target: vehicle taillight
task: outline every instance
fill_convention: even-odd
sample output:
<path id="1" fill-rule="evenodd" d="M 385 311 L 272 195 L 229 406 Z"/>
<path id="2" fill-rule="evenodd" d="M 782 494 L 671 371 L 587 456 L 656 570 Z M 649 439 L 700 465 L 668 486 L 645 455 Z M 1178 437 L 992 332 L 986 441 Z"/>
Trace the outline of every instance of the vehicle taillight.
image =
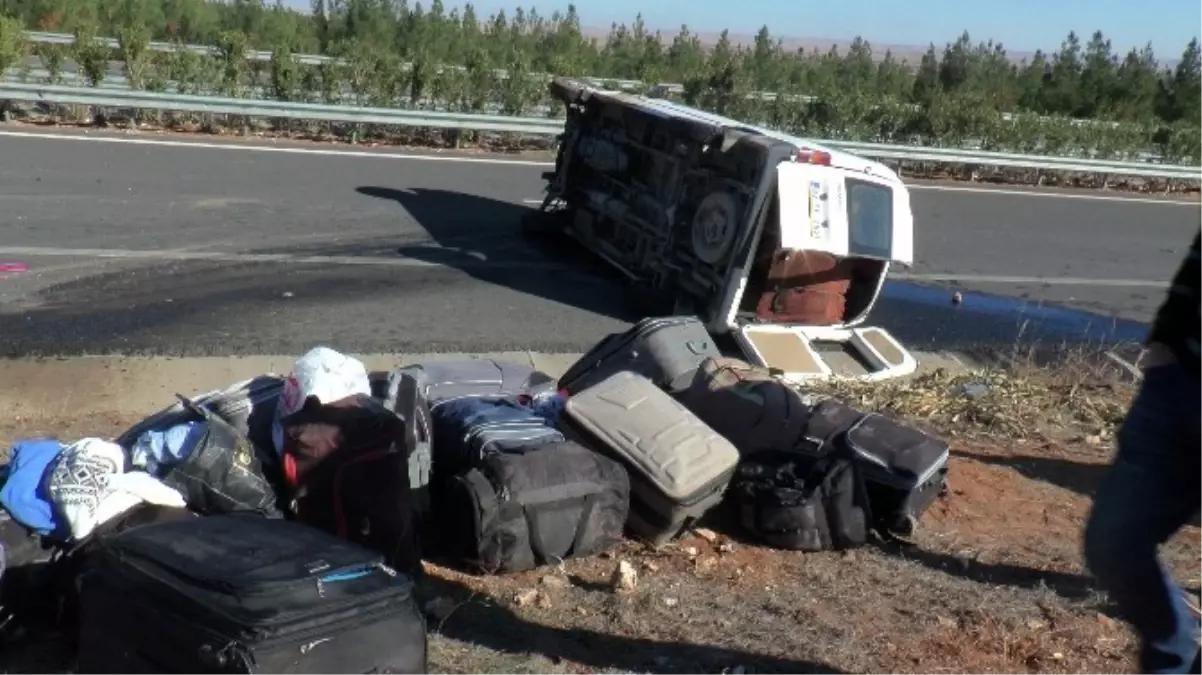
<path id="1" fill-rule="evenodd" d="M 829 152 L 821 151 L 799 150 L 795 156 L 795 161 L 801 163 L 805 163 L 824 166 L 830 166 L 832 158 Z"/>

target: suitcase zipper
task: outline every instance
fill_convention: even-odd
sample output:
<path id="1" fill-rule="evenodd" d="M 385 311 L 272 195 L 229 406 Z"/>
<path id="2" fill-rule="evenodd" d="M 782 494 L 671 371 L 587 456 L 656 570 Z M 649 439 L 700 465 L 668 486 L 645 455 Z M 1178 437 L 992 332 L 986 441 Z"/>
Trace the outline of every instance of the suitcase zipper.
<path id="1" fill-rule="evenodd" d="M 320 576 L 276 582 L 270 582 L 270 588 L 258 590 L 236 584 L 225 580 L 191 574 L 178 569 L 167 569 L 152 558 L 149 558 L 135 549 L 125 549 L 125 553 L 131 557 L 151 562 L 156 568 L 163 568 L 163 573 L 199 587 L 222 592 L 231 595 L 245 594 L 250 595 L 281 593 L 288 589 L 297 588 L 316 583 L 320 591 L 323 581 L 343 581 L 364 576 L 356 573 L 368 572 L 377 569 L 394 578 L 397 574 L 381 561 L 349 564 L 331 571 L 326 571 Z M 162 575 L 153 573 L 144 565 L 140 565 L 119 555 L 117 561 L 129 564 L 153 577 L 162 579 Z"/>
<path id="2" fill-rule="evenodd" d="M 395 595 L 397 588 L 392 585 L 355 598 L 350 598 L 322 608 L 326 612 L 334 612 L 361 603 L 368 603 L 384 599 L 391 595 Z M 186 592 L 180 591 L 171 583 L 172 579 L 164 578 L 164 573 L 159 573 L 133 560 L 119 560 L 118 562 L 128 565 L 162 584 L 167 586 L 177 593 L 187 596 Z M 233 627 L 255 631 L 259 629 L 257 624 L 250 624 L 243 619 L 221 609 L 208 605 L 203 605 L 203 611 L 223 617 Z M 306 610 L 298 610 L 288 613 L 283 613 L 273 618 L 272 624 L 284 623 L 296 615 L 303 614 Z M 397 573 L 381 563 L 377 563 L 369 567 L 378 569 L 391 577 L 396 578 Z M 181 573 L 179 577 L 191 581 L 207 581 Z M 345 574 L 344 570 L 325 575 L 326 578 L 334 575 Z M 412 585 L 408 595 L 412 595 Z M 203 586 L 203 582 L 196 585 Z M 350 579 L 338 579 L 344 581 Z"/>

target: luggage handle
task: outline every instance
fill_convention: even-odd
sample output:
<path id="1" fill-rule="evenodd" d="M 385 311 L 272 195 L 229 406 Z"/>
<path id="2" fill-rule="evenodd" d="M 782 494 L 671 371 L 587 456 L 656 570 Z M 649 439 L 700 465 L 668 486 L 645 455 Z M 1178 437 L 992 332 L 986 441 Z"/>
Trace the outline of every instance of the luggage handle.
<path id="1" fill-rule="evenodd" d="M 685 342 L 685 345 L 692 354 L 697 355 L 703 355 L 709 353 L 711 345 L 711 340 L 690 340 Z"/>
<path id="2" fill-rule="evenodd" d="M 580 547 L 586 531 L 585 524 L 590 520 L 598 498 L 598 493 L 592 493 L 585 496 L 583 507 L 576 528 L 572 543 L 562 558 L 549 553 L 538 526 L 540 512 L 552 510 L 559 510 L 555 507 L 576 503 L 576 498 L 570 498 L 558 501 L 534 505 L 523 505 L 522 509 L 526 520 L 533 552 L 542 564 L 559 563 L 576 552 Z"/>
<path id="3" fill-rule="evenodd" d="M 398 413 L 404 423 L 404 442 L 407 453 L 416 448 L 418 443 L 417 432 L 417 404 L 419 395 L 417 379 L 406 373 L 400 376 L 394 412 Z"/>

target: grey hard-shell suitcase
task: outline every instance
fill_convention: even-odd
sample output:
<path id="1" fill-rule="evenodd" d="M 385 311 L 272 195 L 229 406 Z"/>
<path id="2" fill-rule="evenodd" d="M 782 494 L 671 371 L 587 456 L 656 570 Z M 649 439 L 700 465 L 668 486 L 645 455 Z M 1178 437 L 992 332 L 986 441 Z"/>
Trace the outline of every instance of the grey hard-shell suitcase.
<path id="1" fill-rule="evenodd" d="M 420 392 L 432 407 L 442 401 L 468 396 L 493 396 L 519 394 L 532 394 L 554 387 L 554 379 L 529 365 L 490 359 L 464 359 L 448 361 L 434 361 L 403 366 L 389 374 L 387 388 L 389 392 L 395 391 L 395 381 L 405 373 L 415 378 L 419 384 Z"/>
<path id="2" fill-rule="evenodd" d="M 236 383 L 223 390 L 217 390 L 189 397 L 190 401 L 214 413 L 242 434 L 250 438 L 256 447 L 273 448 L 270 438 L 272 421 L 284 381 L 281 377 L 273 375 L 263 375 Z M 177 401 L 136 424 L 118 437 L 115 442 L 127 450 L 131 449 L 144 432 L 154 429 L 163 429 L 195 419 L 195 415 L 181 402 Z"/>
<path id="3" fill-rule="evenodd" d="M 708 357 L 720 358 L 721 354 L 701 320 L 694 316 L 645 317 L 626 331 L 609 335 L 591 349 L 567 370 L 559 380 L 559 387 L 574 395 L 617 372 L 628 371 L 640 374 L 667 391 L 674 392 L 688 387 L 697 368 Z"/>
<path id="4" fill-rule="evenodd" d="M 631 505 L 627 528 L 631 534 L 657 545 L 673 539 L 720 501 L 737 465 L 739 454 L 735 447 L 648 379 L 632 372 L 622 370 L 568 399 L 559 425 L 567 437 L 620 461 L 627 467 L 631 485 Z"/>

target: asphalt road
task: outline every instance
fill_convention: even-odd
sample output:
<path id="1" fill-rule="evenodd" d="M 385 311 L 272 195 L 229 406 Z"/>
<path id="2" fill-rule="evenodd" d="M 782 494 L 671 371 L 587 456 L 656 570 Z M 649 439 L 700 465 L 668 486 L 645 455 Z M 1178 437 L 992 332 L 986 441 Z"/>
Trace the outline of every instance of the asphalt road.
<path id="1" fill-rule="evenodd" d="M 29 272 L 0 274 L 0 355 L 141 352 L 176 354 L 297 353 L 319 343 L 359 352 L 401 351 L 582 350 L 634 318 L 613 274 L 578 251 L 541 250 L 520 236 L 519 219 L 540 192 L 542 167 L 533 162 L 462 161 L 450 155 L 434 161 L 378 156 L 280 152 L 99 142 L 0 135 L 0 262 L 25 262 Z M 919 283 L 891 283 L 873 318 L 912 347 L 953 347 L 967 343 L 1011 344 L 1019 335 L 1057 340 L 1139 339 L 1200 219 L 1198 206 L 1119 199 L 1079 199 L 1057 193 L 1031 194 L 915 188 L 916 264 L 908 273 Z M 949 285 L 969 291 L 961 308 L 951 308 Z M 275 254 L 311 256 L 305 263 L 281 262 Z"/>

